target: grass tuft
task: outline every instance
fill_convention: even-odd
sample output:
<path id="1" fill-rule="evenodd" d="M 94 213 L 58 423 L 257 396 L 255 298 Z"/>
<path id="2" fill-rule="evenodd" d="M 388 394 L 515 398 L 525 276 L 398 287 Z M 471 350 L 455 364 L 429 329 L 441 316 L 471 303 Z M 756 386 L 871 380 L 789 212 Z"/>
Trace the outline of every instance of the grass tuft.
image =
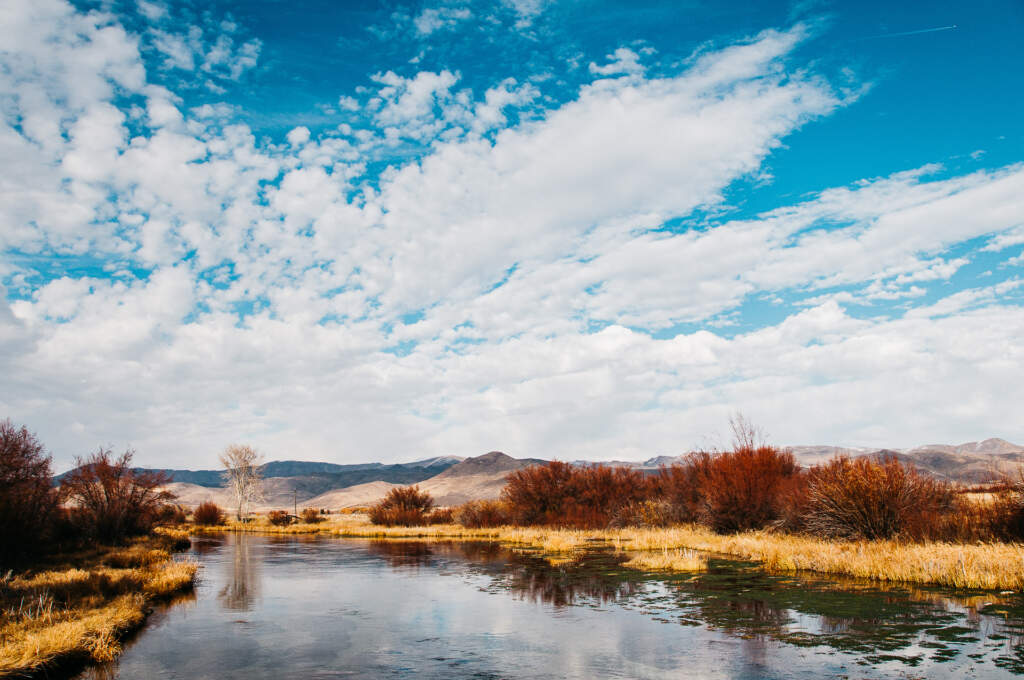
<path id="1" fill-rule="evenodd" d="M 168 548 L 180 543 L 182 531 L 173 531 L 137 539 L 127 547 L 97 548 L 61 557 L 71 564 L 53 564 L 41 571 L 8 574 L 0 580 L 0 641 L 0 676 L 41 673 L 62 663 L 103 662 L 114 658 L 121 652 L 120 639 L 143 623 L 151 604 L 192 588 L 198 567 L 194 563 L 172 561 Z"/>

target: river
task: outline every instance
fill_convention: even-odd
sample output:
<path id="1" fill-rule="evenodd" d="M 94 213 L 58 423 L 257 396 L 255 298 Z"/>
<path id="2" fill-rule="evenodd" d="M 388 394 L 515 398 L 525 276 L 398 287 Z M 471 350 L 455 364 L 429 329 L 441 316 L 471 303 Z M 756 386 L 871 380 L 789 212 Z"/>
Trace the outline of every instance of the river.
<path id="1" fill-rule="evenodd" d="M 682 678 L 694 679 L 847 678 L 1004 678 L 1024 674 L 1024 598 L 1017 594 L 957 593 L 940 589 L 904 588 L 803 575 L 772 575 L 750 563 L 714 558 L 707 574 L 672 576 L 645 574 L 622 568 L 616 555 L 596 547 L 571 563 L 553 567 L 537 555 L 486 543 L 429 543 L 229 534 L 194 538 L 191 556 L 202 566 L 195 594 L 157 610 L 116 662 L 88 669 L 80 676 L 89 680 L 153 678 L 198 679 L 471 678 Z"/>

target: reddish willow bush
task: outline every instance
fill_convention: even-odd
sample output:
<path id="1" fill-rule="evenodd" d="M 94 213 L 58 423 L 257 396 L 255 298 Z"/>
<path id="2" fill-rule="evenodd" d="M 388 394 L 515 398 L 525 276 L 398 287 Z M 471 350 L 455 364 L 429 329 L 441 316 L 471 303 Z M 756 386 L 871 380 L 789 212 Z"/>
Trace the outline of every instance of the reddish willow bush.
<path id="1" fill-rule="evenodd" d="M 430 494 L 424 491 L 420 491 L 419 486 L 398 487 L 391 489 L 383 499 L 369 509 L 368 514 L 370 521 L 375 524 L 390 526 L 417 526 L 429 523 L 429 514 L 434 505 L 434 501 Z"/>
<path id="2" fill-rule="evenodd" d="M 58 504 L 58 499 L 51 482 L 51 460 L 34 434 L 28 431 L 26 427 L 17 428 L 8 420 L 0 421 L 0 566 L 4 566 L 33 553 L 41 547 Z"/>
<path id="3" fill-rule="evenodd" d="M 799 468 L 791 452 L 768 446 L 742 446 L 732 451 L 726 452 L 701 460 L 696 473 L 699 493 L 696 511 L 697 519 L 717 532 L 725 533 L 762 528 L 781 521 L 785 514 L 785 498 L 799 483 Z"/>
<path id="4" fill-rule="evenodd" d="M 432 525 L 437 524 L 452 524 L 455 520 L 455 510 L 452 508 L 435 508 L 427 517 L 427 522 Z"/>
<path id="5" fill-rule="evenodd" d="M 323 515 L 319 510 L 312 508 L 304 508 L 300 515 L 300 519 L 307 524 L 314 524 L 322 522 L 326 519 L 320 515 Z"/>
<path id="6" fill-rule="evenodd" d="M 454 522 L 468 528 L 492 528 L 511 524 L 510 513 L 506 504 L 502 501 L 490 500 L 470 501 L 454 509 Z"/>
<path id="7" fill-rule="evenodd" d="M 206 525 L 208 526 L 224 524 L 226 519 L 225 513 L 217 504 L 210 501 L 206 501 L 197 506 L 193 513 L 193 522 L 198 525 Z"/>
<path id="8" fill-rule="evenodd" d="M 556 461 L 545 464 L 532 466 L 515 471 L 508 478 L 502 495 L 511 523 L 523 525 L 538 525 L 592 528 L 608 526 L 623 507 L 643 501 L 650 497 L 652 486 L 642 471 L 625 468 L 614 468 L 602 466 L 578 467 Z"/>
<path id="9" fill-rule="evenodd" d="M 951 485 L 925 476 L 894 458 L 876 460 L 864 458 L 854 459 L 839 457 L 810 471 L 808 477 L 805 523 L 807 531 L 821 536 L 843 538 L 884 539 L 900 536 L 911 538 L 938 538 L 945 520 L 956 504 Z"/>
<path id="10" fill-rule="evenodd" d="M 77 467 L 62 480 L 61 493 L 74 509 L 72 516 L 85 534 L 102 541 L 118 541 L 126 537 L 148 533 L 158 519 L 165 504 L 175 497 L 163 488 L 171 480 L 165 473 L 134 470 L 130 465 L 134 453 L 130 449 L 115 459 L 110 450 L 102 449 L 85 459 L 77 459 Z"/>
<path id="11" fill-rule="evenodd" d="M 287 512 L 283 510 L 273 510 L 268 512 L 268 521 L 275 526 L 286 526 L 292 524 L 292 516 Z"/>

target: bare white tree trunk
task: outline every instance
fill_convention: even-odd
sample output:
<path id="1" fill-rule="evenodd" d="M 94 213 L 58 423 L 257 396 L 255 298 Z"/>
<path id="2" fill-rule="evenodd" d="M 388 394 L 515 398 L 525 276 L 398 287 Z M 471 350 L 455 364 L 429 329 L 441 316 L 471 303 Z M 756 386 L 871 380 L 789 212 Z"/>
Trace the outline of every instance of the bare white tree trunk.
<path id="1" fill-rule="evenodd" d="M 240 522 L 251 503 L 262 499 L 262 478 L 259 472 L 258 468 L 262 461 L 262 457 L 251 446 L 234 444 L 228 446 L 219 458 L 224 470 L 225 487 L 232 495 L 236 504 L 236 517 Z"/>

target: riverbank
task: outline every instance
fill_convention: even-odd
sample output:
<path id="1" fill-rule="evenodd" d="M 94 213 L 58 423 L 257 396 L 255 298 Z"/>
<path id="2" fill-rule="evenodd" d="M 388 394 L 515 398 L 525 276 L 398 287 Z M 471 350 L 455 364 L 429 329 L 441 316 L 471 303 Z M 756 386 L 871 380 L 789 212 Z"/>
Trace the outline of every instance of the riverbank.
<path id="1" fill-rule="evenodd" d="M 262 517 L 246 524 L 233 522 L 220 527 L 191 527 L 197 532 L 237 531 L 280 534 L 323 534 L 341 537 L 436 540 L 489 540 L 516 546 L 535 548 L 560 557 L 601 541 L 624 553 L 632 560 L 627 565 L 651 571 L 694 571 L 702 568 L 690 551 L 695 550 L 723 554 L 761 562 L 766 569 L 785 572 L 806 570 L 826 574 L 852 576 L 886 582 L 944 586 L 963 589 L 1024 590 L 1024 544 L 1000 543 L 955 544 L 951 543 L 911 543 L 896 541 L 836 541 L 764 531 L 719 535 L 697 525 L 646 529 L 583 530 L 510 527 L 472 529 L 450 524 L 416 527 L 387 527 L 370 524 L 365 514 L 334 515 L 322 523 L 273 526 Z"/>
<path id="2" fill-rule="evenodd" d="M 159 528 L 155 534 L 134 540 L 126 546 L 112 547 L 102 546 L 52 557 L 32 569 L 4 575 L 0 583 L 0 677 L 50 676 L 54 669 L 110 660 L 119 655 L 123 638 L 143 624 L 153 604 L 192 590 L 197 568 L 194 563 L 173 561 L 170 553 L 188 547 L 188 532 Z"/>

